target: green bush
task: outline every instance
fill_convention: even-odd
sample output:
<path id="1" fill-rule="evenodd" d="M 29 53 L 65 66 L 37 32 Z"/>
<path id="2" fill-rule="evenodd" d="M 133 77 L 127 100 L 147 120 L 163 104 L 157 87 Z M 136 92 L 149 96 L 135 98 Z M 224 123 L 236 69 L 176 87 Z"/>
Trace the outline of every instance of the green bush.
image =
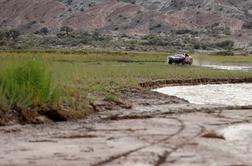
<path id="1" fill-rule="evenodd" d="M 17 67 L 11 67 L 3 72 L 0 76 L 0 106 L 3 107 L 13 108 L 14 107 L 21 107 L 21 108 L 39 105 L 48 104 L 55 104 L 59 101 L 60 95 L 59 91 L 52 87 L 52 82 L 51 75 L 47 68 L 46 64 L 39 61 L 34 60 L 26 63 Z"/>
<path id="2" fill-rule="evenodd" d="M 243 28 L 248 29 L 252 29 L 252 21 L 248 21 L 250 22 L 246 22 L 243 24 Z"/>

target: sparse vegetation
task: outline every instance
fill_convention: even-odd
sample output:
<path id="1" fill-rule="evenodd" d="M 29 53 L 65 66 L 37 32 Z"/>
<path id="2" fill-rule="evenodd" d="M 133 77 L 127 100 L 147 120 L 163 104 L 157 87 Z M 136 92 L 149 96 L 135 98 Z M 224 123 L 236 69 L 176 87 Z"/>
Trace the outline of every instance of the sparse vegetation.
<path id="1" fill-rule="evenodd" d="M 147 42 L 142 43 L 146 45 L 162 46 L 166 46 L 170 44 L 169 39 L 155 35 L 147 35 L 142 38 L 142 39 L 146 41 Z"/>
<path id="2" fill-rule="evenodd" d="M 91 33 L 83 31 L 76 31 L 68 26 L 63 26 L 57 33 L 50 31 L 46 26 L 33 33 L 20 33 L 19 31 L 11 30 L 0 30 L 0 49 L 7 49 L 11 48 L 18 49 L 24 49 L 59 48 L 71 48 L 73 47 L 78 49 L 85 48 L 99 48 L 127 50 L 135 50 L 162 51 L 170 49 L 181 50 L 191 50 L 195 49 L 210 50 L 216 49 L 220 51 L 230 51 L 234 50 L 234 41 L 230 39 L 220 39 L 215 41 L 202 39 L 202 38 L 198 36 L 204 36 L 206 32 L 187 30 L 188 29 L 183 30 L 173 31 L 165 33 L 162 32 L 163 28 L 162 24 L 153 24 L 155 28 L 151 30 L 156 34 L 150 34 L 143 36 L 134 36 L 121 34 L 117 36 L 110 35 L 98 30 Z M 116 26 L 114 29 L 116 31 L 123 27 Z M 226 28 L 226 34 L 230 34 L 228 28 Z"/>
<path id="3" fill-rule="evenodd" d="M 229 55 L 230 55 L 232 48 L 233 50 L 234 42 L 231 40 L 224 40 L 224 41 L 212 43 L 203 41 L 199 42 L 201 41 L 195 41 L 191 42 L 193 43 L 193 48 L 196 49 L 209 50 L 213 49 L 226 50 L 224 51 L 220 51 L 224 53 L 225 52 Z"/>

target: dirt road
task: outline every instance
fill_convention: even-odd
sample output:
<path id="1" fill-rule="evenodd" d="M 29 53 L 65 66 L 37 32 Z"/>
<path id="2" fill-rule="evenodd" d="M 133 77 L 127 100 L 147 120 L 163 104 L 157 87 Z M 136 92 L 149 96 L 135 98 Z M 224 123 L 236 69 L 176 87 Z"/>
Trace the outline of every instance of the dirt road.
<path id="1" fill-rule="evenodd" d="M 148 166 L 175 165 L 252 165 L 252 128 L 251 124 L 252 120 L 252 109 L 247 108 L 245 109 L 224 108 L 219 106 L 208 105 L 196 105 L 190 104 L 185 101 L 177 99 L 177 104 L 173 97 L 145 97 L 131 99 L 138 103 L 130 110 L 125 110 L 101 112 L 78 122 L 71 122 L 43 125 L 33 125 L 0 127 L 0 165 L 10 165 L 25 166 L 34 165 L 38 166 L 47 165 L 82 165 L 99 166 L 103 165 Z M 172 104 L 169 102 L 173 100 Z"/>

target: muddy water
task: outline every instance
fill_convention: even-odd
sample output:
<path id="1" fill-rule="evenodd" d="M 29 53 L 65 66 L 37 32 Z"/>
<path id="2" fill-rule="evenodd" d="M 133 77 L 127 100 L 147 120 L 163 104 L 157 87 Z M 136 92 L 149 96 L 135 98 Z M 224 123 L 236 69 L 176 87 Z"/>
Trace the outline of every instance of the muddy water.
<path id="1" fill-rule="evenodd" d="M 205 61 L 195 59 L 193 63 L 194 66 L 198 66 L 210 68 L 214 69 L 231 70 L 250 71 L 252 71 L 252 64 L 218 64 L 211 62 L 207 61 L 203 60 Z"/>
<path id="2" fill-rule="evenodd" d="M 198 104 L 211 104 L 224 105 L 243 106 L 252 105 L 252 85 L 251 83 L 249 84 L 228 84 L 206 85 L 186 86 L 164 87 L 166 88 L 155 89 L 154 91 L 165 94 L 178 97 L 187 100 L 191 103 Z"/>
<path id="3" fill-rule="evenodd" d="M 220 130 L 220 133 L 224 136 L 225 140 L 229 141 L 233 141 L 242 142 L 244 143 L 244 141 L 250 143 L 252 142 L 252 124 L 250 123 L 246 124 L 245 122 L 244 124 L 232 125 L 224 128 Z"/>
<path id="4" fill-rule="evenodd" d="M 248 71 L 252 71 L 252 66 L 246 65 L 225 65 L 209 64 L 203 64 L 199 66 L 206 67 L 215 69 L 230 70 L 235 70 Z"/>

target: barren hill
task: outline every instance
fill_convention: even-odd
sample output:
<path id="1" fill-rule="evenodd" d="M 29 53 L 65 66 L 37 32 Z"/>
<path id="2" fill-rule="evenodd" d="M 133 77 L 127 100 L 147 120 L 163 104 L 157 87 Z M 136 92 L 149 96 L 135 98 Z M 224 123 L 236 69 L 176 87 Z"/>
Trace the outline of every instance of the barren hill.
<path id="1" fill-rule="evenodd" d="M 234 41 L 234 48 L 247 49 L 250 53 L 252 50 L 252 1 L 250 0 L 155 0 L 0 0 L 0 29 L 17 29 L 22 32 L 37 32 L 44 28 L 52 34 L 58 33 L 61 27 L 67 26 L 79 32 L 102 32 L 102 34 L 112 34 L 113 36 L 124 35 L 134 37 L 152 34 L 163 36 L 169 36 L 160 45 L 167 45 L 167 41 L 172 46 L 177 45 L 183 40 L 183 47 L 187 45 L 188 39 L 193 47 L 198 48 L 200 43 L 204 42 L 211 43 L 222 42 L 228 40 Z M 199 46 L 203 49 L 206 46 Z M 206 47 L 211 47 L 208 43 Z M 155 41 L 155 38 L 150 39 Z"/>
<path id="2" fill-rule="evenodd" d="M 36 30 L 42 27 L 47 27 L 53 31 L 58 30 L 61 26 L 66 25 L 78 30 L 92 31 L 98 29 L 112 32 L 137 33 L 161 32 L 165 32 L 174 29 L 181 29 L 200 30 L 210 26 L 214 26 L 229 27 L 232 32 L 238 31 L 242 29 L 243 25 L 252 20 L 248 20 L 252 17 L 252 0 L 243 0 L 239 1 L 235 0 L 21 0 L 0 0 L 0 27 L 12 27 L 27 30 Z"/>

